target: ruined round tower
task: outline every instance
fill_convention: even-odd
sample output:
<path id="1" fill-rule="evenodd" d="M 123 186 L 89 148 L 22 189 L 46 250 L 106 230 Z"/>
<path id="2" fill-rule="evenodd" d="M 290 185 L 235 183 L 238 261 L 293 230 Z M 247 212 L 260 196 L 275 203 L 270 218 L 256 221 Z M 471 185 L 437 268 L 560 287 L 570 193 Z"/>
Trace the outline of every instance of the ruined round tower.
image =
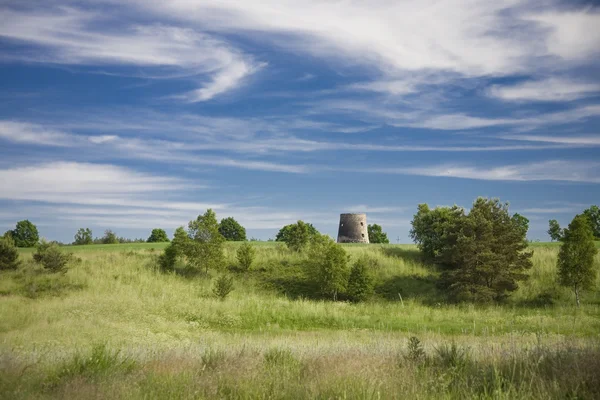
<path id="1" fill-rule="evenodd" d="M 354 213 L 346 213 L 344 214 L 340 214 L 340 219 L 337 242 L 340 243 L 369 243 L 366 214 Z"/>

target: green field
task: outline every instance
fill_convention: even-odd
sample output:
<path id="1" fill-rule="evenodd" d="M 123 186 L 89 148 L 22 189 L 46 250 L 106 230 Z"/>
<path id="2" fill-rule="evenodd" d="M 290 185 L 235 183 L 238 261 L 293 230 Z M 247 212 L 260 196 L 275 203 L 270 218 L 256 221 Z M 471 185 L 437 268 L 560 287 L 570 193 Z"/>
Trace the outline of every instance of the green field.
<path id="1" fill-rule="evenodd" d="M 28 261 L 16 272 L 3 272 L 0 277 L 0 398 L 421 398 L 600 398 L 600 283 L 584 295 L 581 309 L 575 307 L 573 294 L 555 284 L 557 245 L 533 243 L 534 265 L 529 278 L 506 304 L 489 306 L 447 304 L 444 294 L 436 286 L 437 269 L 423 264 L 413 245 L 344 245 L 352 260 L 362 255 L 371 258 L 377 286 L 372 300 L 358 304 L 307 297 L 310 292 L 300 257 L 278 243 L 257 242 L 257 261 L 249 273 L 236 272 L 235 250 L 240 243 L 227 243 L 225 252 L 235 280 L 235 289 L 225 301 L 216 300 L 211 292 L 212 276 L 158 273 L 155 259 L 165 244 L 137 244 L 74 246 L 65 248 L 77 257 L 66 274 L 44 274 Z M 418 337 L 425 355 L 408 349 L 408 339 Z M 22 249 L 23 259 L 31 259 L 31 250 Z"/>

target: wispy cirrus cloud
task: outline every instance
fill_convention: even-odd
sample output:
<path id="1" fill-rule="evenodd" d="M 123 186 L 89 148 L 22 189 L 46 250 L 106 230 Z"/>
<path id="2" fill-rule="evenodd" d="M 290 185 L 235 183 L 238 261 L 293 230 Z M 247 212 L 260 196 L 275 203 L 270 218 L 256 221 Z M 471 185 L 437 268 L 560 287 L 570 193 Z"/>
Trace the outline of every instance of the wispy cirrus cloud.
<path id="1" fill-rule="evenodd" d="M 550 160 L 546 161 L 524 164 L 504 165 L 495 167 L 457 164 L 446 164 L 427 166 L 390 168 L 365 168 L 360 172 L 371 173 L 413 175 L 435 177 L 460 178 L 466 179 L 496 181 L 516 181 L 520 182 L 533 181 L 555 181 L 589 183 L 600 183 L 600 162 L 592 161 L 580 161 Z"/>
<path id="2" fill-rule="evenodd" d="M 520 102 L 527 101 L 542 101 L 546 102 L 551 101 L 555 102 L 560 101 L 569 101 L 579 99 L 596 95 L 600 95 L 600 83 L 580 81 L 572 79 L 558 78 L 548 78 L 542 80 L 526 81 L 513 85 L 493 85 L 488 91 L 488 95 L 506 101 L 516 101 Z"/>
<path id="3" fill-rule="evenodd" d="M 179 98 L 192 102 L 205 101 L 240 86 L 245 78 L 258 69 L 261 65 L 225 41 L 191 29 L 158 24 L 152 25 L 132 24 L 120 26 L 106 29 L 116 23 L 110 19 L 110 14 L 63 7 L 54 8 L 38 7 L 34 9 L 0 9 L 0 36 L 14 44 L 31 46 L 26 50 L 22 48 L 12 50 L 6 49 L 0 53 L 4 60 L 73 65 L 132 66 L 148 68 L 137 76 L 147 79 L 190 78 L 202 82 L 199 88 L 184 94 Z"/>

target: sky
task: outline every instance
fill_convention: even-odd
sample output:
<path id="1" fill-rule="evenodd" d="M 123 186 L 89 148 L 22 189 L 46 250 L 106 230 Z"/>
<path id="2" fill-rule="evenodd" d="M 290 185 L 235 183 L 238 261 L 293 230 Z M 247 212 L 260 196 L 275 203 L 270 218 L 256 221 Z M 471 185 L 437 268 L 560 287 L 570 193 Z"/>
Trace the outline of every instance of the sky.
<path id="1" fill-rule="evenodd" d="M 379 223 L 393 242 L 409 243 L 410 222 L 418 204 L 469 207 L 478 196 L 497 197 L 530 220 L 529 239 L 547 241 L 548 219 L 557 219 L 563 226 L 584 209 L 600 202 L 600 5 L 594 2 L 507 0 L 302 0 L 95 0 L 0 0 L 0 231 L 12 229 L 18 220 L 29 219 L 37 225 L 42 237 L 70 243 L 78 228 L 89 227 L 98 238 L 108 228 L 128 238 L 147 238 L 153 228 L 164 228 L 168 234 L 212 207 L 220 218 L 232 216 L 248 229 L 248 237 L 271 239 L 282 226 L 302 219 L 335 238 L 340 212 L 365 212 L 369 223 Z"/>

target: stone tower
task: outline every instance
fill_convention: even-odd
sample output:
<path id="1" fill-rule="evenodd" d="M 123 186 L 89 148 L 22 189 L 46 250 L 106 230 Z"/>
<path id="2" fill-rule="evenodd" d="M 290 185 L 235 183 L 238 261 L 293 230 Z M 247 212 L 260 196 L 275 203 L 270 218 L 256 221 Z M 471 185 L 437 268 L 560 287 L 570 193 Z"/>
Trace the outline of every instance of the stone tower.
<path id="1" fill-rule="evenodd" d="M 337 242 L 340 243 L 369 243 L 366 214 L 345 213 L 340 215 L 340 219 Z"/>

